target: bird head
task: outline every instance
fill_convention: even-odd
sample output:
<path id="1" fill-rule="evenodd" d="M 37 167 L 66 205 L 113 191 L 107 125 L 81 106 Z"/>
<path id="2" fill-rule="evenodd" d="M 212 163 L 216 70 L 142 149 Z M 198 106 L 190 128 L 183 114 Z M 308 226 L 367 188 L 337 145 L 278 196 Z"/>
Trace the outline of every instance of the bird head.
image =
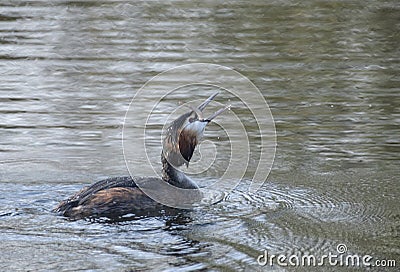
<path id="1" fill-rule="evenodd" d="M 173 121 L 167 129 L 163 144 L 163 154 L 169 163 L 176 167 L 178 167 L 184 164 L 188 165 L 191 159 L 196 146 L 199 144 L 203 136 L 206 126 L 216 117 L 231 107 L 229 106 L 225 106 L 207 118 L 203 118 L 203 112 L 207 105 L 215 98 L 218 93 L 215 93 L 208 98 L 197 107 L 189 107 L 190 110 Z"/>

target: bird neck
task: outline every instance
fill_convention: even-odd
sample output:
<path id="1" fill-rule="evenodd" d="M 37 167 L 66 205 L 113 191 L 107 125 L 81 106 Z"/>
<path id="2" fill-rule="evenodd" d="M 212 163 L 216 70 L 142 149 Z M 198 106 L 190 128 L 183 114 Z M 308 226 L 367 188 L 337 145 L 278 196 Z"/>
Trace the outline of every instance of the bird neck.
<path id="1" fill-rule="evenodd" d="M 169 163 L 168 159 L 165 157 L 164 152 L 161 153 L 162 171 L 162 179 L 172 185 L 183 189 L 199 189 L 198 185 L 191 179 L 185 175 L 182 171 L 179 170 Z"/>

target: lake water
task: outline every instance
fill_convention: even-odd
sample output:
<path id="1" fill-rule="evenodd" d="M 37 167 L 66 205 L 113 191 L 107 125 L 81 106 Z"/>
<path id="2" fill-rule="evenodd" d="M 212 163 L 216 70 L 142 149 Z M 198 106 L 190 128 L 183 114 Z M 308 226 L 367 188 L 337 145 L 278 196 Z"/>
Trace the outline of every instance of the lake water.
<path id="1" fill-rule="evenodd" d="M 375 260 L 400 260 L 400 214 L 399 210 L 400 144 L 400 7 L 397 1 L 253 1 L 249 2 L 204 1 L 200 3 L 181 1 L 6 1 L 0 3 L 0 238 L 0 271 L 7 271 L 261 271 L 310 270 L 305 266 L 259 265 L 256 258 L 266 250 L 269 254 L 291 256 L 338 254 L 338 244 L 347 246 L 345 254 L 370 255 Z M 275 121 L 277 140 L 275 161 L 268 179 L 257 193 L 247 192 L 246 185 L 253 175 L 260 142 L 255 134 L 257 130 L 248 110 L 235 107 L 232 112 L 240 113 L 242 124 L 231 121 L 232 113 L 228 112 L 218 120 L 235 132 L 244 123 L 250 139 L 249 168 L 238 187 L 220 203 L 191 210 L 121 222 L 71 221 L 50 212 L 55 205 L 81 188 L 103 178 L 129 174 L 123 157 L 122 132 L 124 117 L 132 98 L 147 81 L 165 70 L 190 63 L 208 63 L 222 65 L 238 71 L 252 81 L 268 102 Z M 204 98 L 212 91 L 200 89 L 167 98 L 145 133 L 150 155 L 157 163 L 161 148 L 159 134 L 170 112 L 182 102 Z M 230 148 L 229 141 L 219 126 L 211 124 L 205 134 L 205 140 L 217 142 L 218 154 L 222 154 L 206 173 L 195 178 L 200 182 L 211 183 L 224 172 Z M 155 93 L 147 92 L 142 103 L 143 110 L 154 106 Z M 216 100 L 224 104 L 235 100 L 227 91 L 221 91 Z M 317 271 L 338 271 L 346 268 L 326 263 Z M 140 176 L 144 154 L 138 154 L 138 160 L 132 162 Z M 237 159 L 247 162 L 247 149 Z M 138 119 L 148 118 L 138 110 Z"/>

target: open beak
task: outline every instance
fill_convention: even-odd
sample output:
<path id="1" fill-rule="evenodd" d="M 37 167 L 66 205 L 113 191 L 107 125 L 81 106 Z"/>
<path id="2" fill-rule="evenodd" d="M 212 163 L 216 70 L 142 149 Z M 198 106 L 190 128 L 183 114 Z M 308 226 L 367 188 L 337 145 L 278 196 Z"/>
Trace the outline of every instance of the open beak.
<path id="1" fill-rule="evenodd" d="M 202 122 L 209 122 L 219 115 L 226 111 L 226 110 L 230 109 L 231 105 L 227 105 L 224 107 L 220 109 L 207 118 L 204 118 L 203 115 L 203 111 L 206 107 L 218 94 L 218 92 L 213 94 L 198 106 L 197 109 L 193 108 L 192 109 L 198 116 L 198 120 Z"/>

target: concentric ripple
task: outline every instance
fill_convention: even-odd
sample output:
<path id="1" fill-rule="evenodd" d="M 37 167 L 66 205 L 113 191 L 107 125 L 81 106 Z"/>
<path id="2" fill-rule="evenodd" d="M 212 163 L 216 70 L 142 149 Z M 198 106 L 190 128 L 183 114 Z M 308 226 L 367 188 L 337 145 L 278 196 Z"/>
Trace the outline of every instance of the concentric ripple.
<path id="1" fill-rule="evenodd" d="M 207 218 L 202 218 L 203 225 L 197 228 L 196 232 L 201 238 L 228 246 L 240 244 L 240 253 L 249 256 L 254 256 L 256 248 L 264 249 L 280 254 L 302 254 L 309 253 L 321 254 L 329 252 L 336 253 L 336 246 L 341 243 L 347 243 L 352 252 L 359 253 L 357 244 L 363 235 L 368 234 L 374 237 L 381 235 L 384 231 L 379 226 L 390 214 L 384 207 L 370 205 L 370 203 L 360 202 L 351 190 L 331 194 L 307 188 L 283 186 L 273 182 L 269 182 L 258 192 L 254 194 L 239 190 L 231 192 L 222 203 L 216 205 L 207 210 Z M 214 230 L 214 225 L 220 222 L 231 227 L 227 229 Z M 251 234 L 244 241 L 239 233 L 245 231 Z M 345 181 L 343 176 L 338 175 L 330 182 L 334 183 L 337 179 Z M 369 252 L 364 249 L 362 252 Z"/>

